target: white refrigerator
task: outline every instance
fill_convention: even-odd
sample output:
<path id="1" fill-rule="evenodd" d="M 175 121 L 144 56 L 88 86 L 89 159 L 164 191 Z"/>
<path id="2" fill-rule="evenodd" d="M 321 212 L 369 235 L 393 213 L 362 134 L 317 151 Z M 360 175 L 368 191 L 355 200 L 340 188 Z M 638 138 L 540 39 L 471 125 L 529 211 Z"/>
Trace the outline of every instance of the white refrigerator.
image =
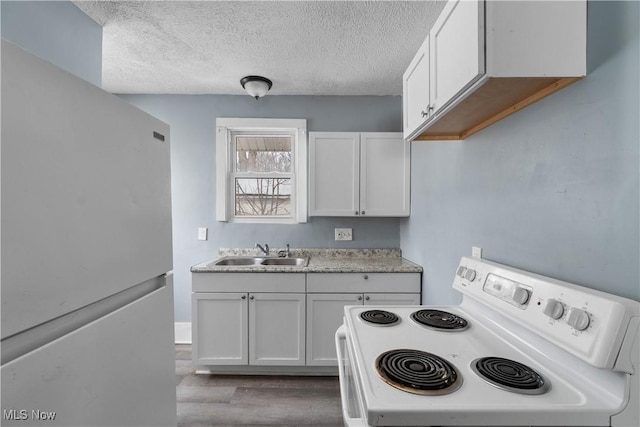
<path id="1" fill-rule="evenodd" d="M 173 316 L 172 251 L 169 126 L 110 94 L 3 40 L 1 54 L 1 343 L 1 426 L 176 426 L 176 409 Z"/>

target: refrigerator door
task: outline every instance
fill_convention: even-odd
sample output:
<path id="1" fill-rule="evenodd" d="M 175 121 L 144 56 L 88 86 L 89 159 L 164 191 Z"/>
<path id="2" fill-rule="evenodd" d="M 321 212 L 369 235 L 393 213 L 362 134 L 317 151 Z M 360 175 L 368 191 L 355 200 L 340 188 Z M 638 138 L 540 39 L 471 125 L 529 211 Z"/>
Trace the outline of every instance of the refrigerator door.
<path id="1" fill-rule="evenodd" d="M 2 74 L 1 239 L 2 425 L 127 426 L 176 426 L 175 368 L 173 320 L 172 253 L 169 126 L 121 100 L 2 39 Z"/>
<path id="2" fill-rule="evenodd" d="M 169 126 L 110 94 L 3 40 L 1 65 L 2 139 L 1 173 L 2 211 L 2 254 L 1 323 L 2 339 L 87 305 L 172 270 L 172 257 Z"/>
<path id="3" fill-rule="evenodd" d="M 173 327 L 173 317 L 165 315 L 172 312 L 173 289 L 171 276 L 167 276 L 167 282 L 165 286 L 79 329 L 3 365 L 1 369 L 3 426 L 176 426 L 175 350 L 172 339 L 166 335 Z"/>

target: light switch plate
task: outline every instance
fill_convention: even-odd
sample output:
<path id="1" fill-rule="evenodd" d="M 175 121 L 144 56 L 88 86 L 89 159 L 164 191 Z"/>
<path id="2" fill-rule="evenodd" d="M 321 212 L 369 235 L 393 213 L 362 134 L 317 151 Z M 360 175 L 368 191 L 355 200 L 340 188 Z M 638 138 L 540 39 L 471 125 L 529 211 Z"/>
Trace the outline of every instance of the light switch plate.
<path id="1" fill-rule="evenodd" d="M 208 229 L 205 227 L 201 227 L 199 228 L 198 229 L 198 240 L 205 241 L 207 240 Z"/>
<path id="2" fill-rule="evenodd" d="M 338 241 L 351 241 L 353 236 L 352 235 L 352 228 L 335 228 L 335 240 Z"/>

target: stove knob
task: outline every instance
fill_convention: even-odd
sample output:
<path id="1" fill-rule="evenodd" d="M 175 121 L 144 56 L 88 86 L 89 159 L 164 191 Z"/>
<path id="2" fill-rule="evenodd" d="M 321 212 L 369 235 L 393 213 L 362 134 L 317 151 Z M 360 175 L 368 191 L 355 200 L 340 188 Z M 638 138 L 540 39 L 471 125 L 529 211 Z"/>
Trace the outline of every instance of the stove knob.
<path id="1" fill-rule="evenodd" d="M 588 313 L 584 310 L 576 308 L 570 310 L 567 322 L 569 325 L 578 331 L 582 331 L 588 328 L 590 324 L 590 318 Z"/>
<path id="2" fill-rule="evenodd" d="M 464 275 L 466 279 L 472 282 L 475 279 L 476 275 L 476 271 L 471 269 L 467 269 Z"/>
<path id="3" fill-rule="evenodd" d="M 560 301 L 553 299 L 547 300 L 547 304 L 544 310 L 544 314 L 551 318 L 556 320 L 561 318 L 564 313 L 564 305 Z"/>
<path id="4" fill-rule="evenodd" d="M 530 296 L 530 292 L 527 289 L 519 287 L 517 287 L 513 290 L 512 299 L 512 300 L 521 305 L 525 305 L 528 301 Z"/>
<path id="5" fill-rule="evenodd" d="M 463 266 L 459 266 L 458 271 L 457 269 L 456 275 L 462 278 L 464 278 L 465 273 L 467 269 Z"/>

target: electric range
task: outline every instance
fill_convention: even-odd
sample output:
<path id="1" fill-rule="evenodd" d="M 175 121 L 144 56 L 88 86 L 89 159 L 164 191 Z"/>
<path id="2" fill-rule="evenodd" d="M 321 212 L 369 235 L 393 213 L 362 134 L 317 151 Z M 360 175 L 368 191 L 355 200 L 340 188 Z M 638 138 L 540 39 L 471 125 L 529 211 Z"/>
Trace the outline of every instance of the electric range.
<path id="1" fill-rule="evenodd" d="M 476 258 L 462 258 L 452 286 L 463 294 L 462 304 L 455 306 L 350 306 L 345 308 L 344 322 L 336 334 L 344 422 L 348 426 L 639 426 L 640 303 L 627 299 Z"/>

